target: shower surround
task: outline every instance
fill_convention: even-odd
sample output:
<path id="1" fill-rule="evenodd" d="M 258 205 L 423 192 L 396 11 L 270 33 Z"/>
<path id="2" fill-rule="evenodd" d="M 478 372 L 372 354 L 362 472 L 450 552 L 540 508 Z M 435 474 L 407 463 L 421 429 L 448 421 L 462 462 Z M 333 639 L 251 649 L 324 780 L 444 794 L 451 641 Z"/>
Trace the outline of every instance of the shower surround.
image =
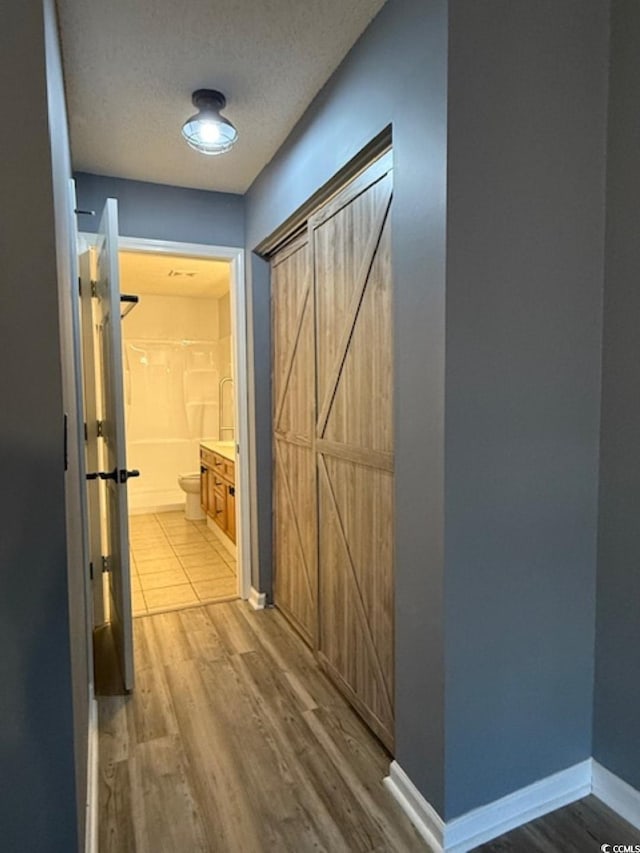
<path id="1" fill-rule="evenodd" d="M 131 513 L 154 512 L 176 509 L 184 504 L 184 496 L 177 483 L 178 474 L 199 471 L 199 444 L 202 439 L 234 438 L 228 431 L 220 435 L 220 381 L 232 375 L 230 304 L 228 294 L 221 298 L 145 295 L 123 323 L 123 353 L 128 467 L 140 469 L 141 477 L 129 482 L 129 508 Z M 224 427 L 233 422 L 233 404 L 224 393 Z"/>

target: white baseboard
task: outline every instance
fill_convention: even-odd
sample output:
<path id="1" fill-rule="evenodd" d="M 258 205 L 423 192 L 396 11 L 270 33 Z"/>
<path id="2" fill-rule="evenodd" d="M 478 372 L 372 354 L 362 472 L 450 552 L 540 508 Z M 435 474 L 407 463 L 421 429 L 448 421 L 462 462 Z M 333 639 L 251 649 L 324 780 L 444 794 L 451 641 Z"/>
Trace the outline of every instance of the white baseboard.
<path id="1" fill-rule="evenodd" d="M 502 798 L 445 823 L 417 789 L 395 761 L 391 764 L 389 777 L 385 778 L 384 783 L 399 803 L 421 836 L 439 853 L 464 853 L 521 825 L 581 798 L 591 793 L 592 763 L 590 758 L 565 770 L 530 785 Z"/>
<path id="2" fill-rule="evenodd" d="M 85 816 L 85 853 L 98 853 L 98 815 L 99 805 L 98 798 L 99 788 L 98 705 L 93 695 L 90 699 L 88 720 L 89 726 L 88 737 L 87 788 L 87 796 Z"/>
<path id="3" fill-rule="evenodd" d="M 251 586 L 248 598 L 248 602 L 251 607 L 255 610 L 261 610 L 265 608 L 266 598 L 266 594 L 258 592 L 253 586 Z"/>
<path id="4" fill-rule="evenodd" d="M 635 827 L 640 829 L 640 792 L 602 766 L 593 759 L 592 791 L 595 796 Z"/>
<path id="5" fill-rule="evenodd" d="M 401 807 L 418 832 L 431 848 L 437 853 L 441 853 L 444 849 L 443 845 L 445 825 L 443 820 L 435 810 L 421 794 L 397 762 L 393 761 L 390 766 L 389 775 L 383 780 L 385 785 Z"/>
<path id="6" fill-rule="evenodd" d="M 445 850 L 449 853 L 463 853 L 502 834 L 581 798 L 591 793 L 591 758 L 536 782 L 488 804 L 447 822 L 445 829 Z"/>

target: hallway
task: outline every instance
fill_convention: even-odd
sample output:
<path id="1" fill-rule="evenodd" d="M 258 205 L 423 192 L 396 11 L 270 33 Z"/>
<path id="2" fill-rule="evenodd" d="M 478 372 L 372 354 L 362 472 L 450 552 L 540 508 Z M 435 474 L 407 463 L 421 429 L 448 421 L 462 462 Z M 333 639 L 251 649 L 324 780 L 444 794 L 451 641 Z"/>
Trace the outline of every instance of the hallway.
<path id="1" fill-rule="evenodd" d="M 253 612 L 242 601 L 140 617 L 134 621 L 137 689 L 131 697 L 100 697 L 100 853 L 166 853 L 294 851 L 423 851 L 427 849 L 381 783 L 388 770 L 389 757 L 319 670 L 312 655 L 275 610 Z"/>

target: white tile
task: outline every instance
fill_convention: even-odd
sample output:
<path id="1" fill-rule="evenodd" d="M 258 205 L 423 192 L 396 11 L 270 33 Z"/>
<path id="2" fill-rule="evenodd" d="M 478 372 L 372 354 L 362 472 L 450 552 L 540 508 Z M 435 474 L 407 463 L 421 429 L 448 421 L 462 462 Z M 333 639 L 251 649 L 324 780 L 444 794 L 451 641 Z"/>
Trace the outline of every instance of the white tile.
<path id="1" fill-rule="evenodd" d="M 181 585 L 146 591 L 145 598 L 149 611 L 190 604 L 198 604 L 198 599 L 195 592 L 190 584 Z"/>
<path id="2" fill-rule="evenodd" d="M 172 570 L 146 574 L 140 576 L 141 587 L 146 594 L 149 590 L 181 585 L 189 583 L 189 579 L 182 569 L 174 569 Z"/>
<path id="3" fill-rule="evenodd" d="M 142 561 L 137 563 L 138 573 L 141 579 L 144 575 L 169 571 L 176 570 L 180 570 L 182 567 L 176 556 L 170 557 L 160 557 L 155 559 Z"/>

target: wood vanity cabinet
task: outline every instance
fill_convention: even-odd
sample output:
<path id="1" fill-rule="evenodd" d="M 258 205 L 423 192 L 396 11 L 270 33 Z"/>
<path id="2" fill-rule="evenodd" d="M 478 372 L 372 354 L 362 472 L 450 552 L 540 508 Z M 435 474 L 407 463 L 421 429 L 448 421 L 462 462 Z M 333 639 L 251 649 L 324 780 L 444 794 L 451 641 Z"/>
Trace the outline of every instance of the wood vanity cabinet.
<path id="1" fill-rule="evenodd" d="M 221 455 L 201 446 L 200 452 L 201 468 L 201 505 L 203 510 L 235 544 L 236 538 L 235 497 L 235 467 L 234 462 L 227 459 Z"/>

